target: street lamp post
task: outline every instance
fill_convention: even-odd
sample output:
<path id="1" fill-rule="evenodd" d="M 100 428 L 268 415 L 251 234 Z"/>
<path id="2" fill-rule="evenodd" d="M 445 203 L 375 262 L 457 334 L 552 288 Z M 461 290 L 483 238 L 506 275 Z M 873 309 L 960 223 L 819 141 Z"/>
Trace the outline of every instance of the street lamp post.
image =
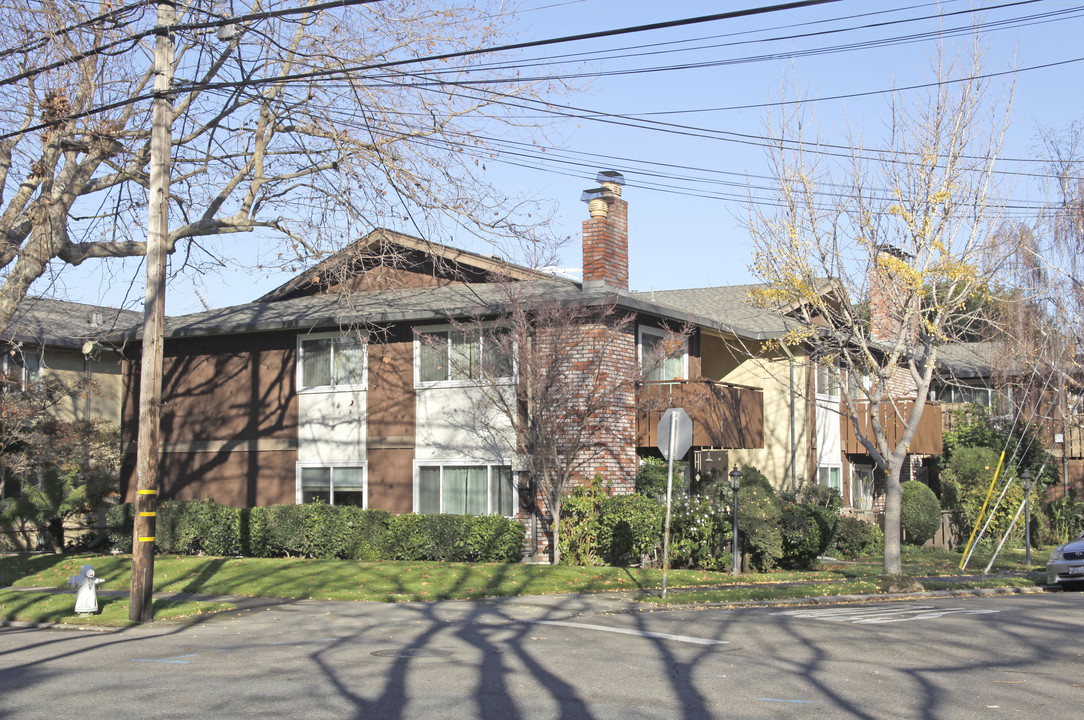
<path id="1" fill-rule="evenodd" d="M 1030 492 L 1032 488 L 1033 480 L 1029 472 L 1026 470 L 1020 473 L 1019 477 L 1025 493 L 1025 564 L 1031 566 L 1030 527 Z"/>
<path id="2" fill-rule="evenodd" d="M 738 575 L 740 565 L 739 561 L 738 524 L 738 498 L 742 473 L 736 465 L 729 475 L 733 492 L 732 509 L 732 575 Z"/>

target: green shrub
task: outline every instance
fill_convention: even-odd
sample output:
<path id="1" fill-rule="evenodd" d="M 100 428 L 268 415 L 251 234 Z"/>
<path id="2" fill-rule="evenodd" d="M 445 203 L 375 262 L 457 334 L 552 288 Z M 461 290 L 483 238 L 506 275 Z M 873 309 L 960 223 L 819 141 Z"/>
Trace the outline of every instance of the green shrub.
<path id="1" fill-rule="evenodd" d="M 789 569 L 811 569 L 816 563 L 816 559 L 826 553 L 831 546 L 838 530 L 840 519 L 839 511 L 842 506 L 842 498 L 835 489 L 816 484 L 808 484 L 796 493 L 782 493 L 781 498 L 781 512 L 782 556 L 780 560 L 781 567 Z"/>
<path id="2" fill-rule="evenodd" d="M 822 553 L 822 535 L 816 512 L 812 507 L 795 503 L 784 503 L 781 509 L 780 531 L 781 535 L 782 553 L 779 563 L 783 569 L 812 569 L 816 564 L 817 559 Z"/>
<path id="3" fill-rule="evenodd" d="M 320 502 L 301 505 L 276 505 L 242 510 L 207 501 L 166 501 L 159 508 L 156 543 L 159 552 L 232 556 L 242 553 L 250 557 L 304 557 L 350 559 L 373 562 L 393 559 L 447 561 L 518 562 L 522 557 L 524 527 L 518 521 L 500 516 L 420 515 L 393 515 L 383 510 L 367 510 L 351 506 L 331 506 Z M 120 552 L 132 552 L 132 504 L 113 506 L 107 514 L 110 541 Z"/>
<path id="4" fill-rule="evenodd" d="M 597 548 L 604 558 L 613 565 L 624 565 L 641 562 L 645 558 L 656 557 L 661 546 L 665 508 L 652 498 L 637 494 L 625 494 L 607 498 L 601 503 L 598 523 Z"/>
<path id="5" fill-rule="evenodd" d="M 469 561 L 468 534 L 468 516 L 447 514 L 405 514 L 392 517 L 389 528 L 389 545 L 393 560 L 461 562 Z"/>
<path id="6" fill-rule="evenodd" d="M 731 557 L 728 547 L 731 539 L 729 515 L 708 498 L 701 496 L 687 496 L 683 494 L 672 502 L 671 517 L 670 557 L 672 566 L 712 570 L 721 570 L 730 565 Z"/>
<path id="7" fill-rule="evenodd" d="M 134 511 L 132 502 L 112 506 L 107 510 L 106 519 L 109 541 L 113 549 L 118 552 L 127 554 L 132 552 L 134 524 Z"/>
<path id="8" fill-rule="evenodd" d="M 250 514 L 249 540 L 252 554 L 257 557 L 305 557 L 306 542 L 304 538 L 306 505 L 288 505 L 284 504 L 252 508 Z"/>
<path id="9" fill-rule="evenodd" d="M 375 509 L 364 510 L 360 508 L 343 506 L 342 510 L 347 510 L 346 520 L 349 524 L 349 537 L 343 547 L 343 558 L 368 562 L 382 561 L 389 557 L 390 525 L 393 515 L 387 511 Z"/>
<path id="10" fill-rule="evenodd" d="M 523 556 L 525 527 L 521 522 L 498 515 L 470 516 L 467 543 L 468 556 L 471 561 L 482 562 L 513 563 L 520 561 Z"/>
<path id="11" fill-rule="evenodd" d="M 844 558 L 848 559 L 865 558 L 883 553 L 884 539 L 883 533 L 877 524 L 852 517 L 841 517 L 839 526 L 834 545 L 837 553 Z"/>
<path id="12" fill-rule="evenodd" d="M 563 498 L 562 503 L 559 533 L 559 545 L 562 564 L 590 566 L 602 564 L 598 546 L 598 537 L 601 529 L 600 522 L 603 502 L 609 497 L 609 488 L 604 485 L 601 477 L 596 475 L 590 483 L 579 485 Z"/>
<path id="13" fill-rule="evenodd" d="M 932 490 L 921 482 L 912 480 L 902 483 L 901 527 L 909 544 L 920 546 L 934 537 L 940 527 L 941 519 L 941 505 Z"/>
<path id="14" fill-rule="evenodd" d="M 738 521 L 741 549 L 749 568 L 757 570 L 768 570 L 773 568 L 782 556 L 781 509 L 773 488 L 765 476 L 753 466 L 742 466 L 743 479 L 739 492 L 739 504 Z"/>
<path id="15" fill-rule="evenodd" d="M 1048 529 L 1048 536 L 1040 539 L 1043 544 L 1057 545 L 1077 537 L 1084 531 L 1084 502 L 1078 501 L 1068 498 L 1063 498 L 1043 505 L 1043 512 L 1049 518 Z"/>
<path id="16" fill-rule="evenodd" d="M 665 498 L 668 480 L 668 463 L 660 458 L 646 457 L 642 461 L 638 469 L 635 482 L 636 493 L 653 498 Z"/>

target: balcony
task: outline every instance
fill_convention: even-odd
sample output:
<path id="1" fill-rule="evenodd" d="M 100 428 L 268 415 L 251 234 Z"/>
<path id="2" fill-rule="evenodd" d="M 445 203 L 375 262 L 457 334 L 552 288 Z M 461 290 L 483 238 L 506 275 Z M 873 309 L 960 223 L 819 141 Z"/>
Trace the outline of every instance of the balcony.
<path id="1" fill-rule="evenodd" d="M 920 422 L 909 448 L 909 453 L 929 455 L 938 455 L 942 453 L 942 410 L 940 404 L 926 402 Z M 887 401 L 881 404 L 880 413 L 881 423 L 884 428 L 889 446 L 894 447 L 899 441 L 903 432 L 903 424 L 897 416 L 892 403 Z M 866 448 L 859 442 L 850 419 L 841 414 L 841 436 L 844 453 L 867 454 Z M 858 423 L 864 435 L 869 438 L 871 419 L 868 403 L 861 403 L 859 407 Z M 897 402 L 901 414 L 905 419 L 910 413 L 913 401 L 903 400 Z"/>
<path id="2" fill-rule="evenodd" d="M 690 381 L 676 380 L 659 382 L 645 382 L 640 385 L 638 396 L 637 425 L 637 445 L 641 447 L 654 447 L 658 441 L 657 426 L 666 410 L 675 407 L 682 407 L 693 422 L 693 446 L 732 449 L 762 448 L 764 443 L 763 420 L 764 415 L 763 391 L 759 388 L 702 380 Z"/>

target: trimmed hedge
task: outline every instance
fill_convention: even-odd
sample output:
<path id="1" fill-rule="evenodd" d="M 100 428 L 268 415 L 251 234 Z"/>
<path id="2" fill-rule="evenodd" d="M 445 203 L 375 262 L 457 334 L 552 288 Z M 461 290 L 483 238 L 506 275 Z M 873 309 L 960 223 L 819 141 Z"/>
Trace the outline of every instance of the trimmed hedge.
<path id="1" fill-rule="evenodd" d="M 489 516 L 392 514 L 384 511 L 314 503 L 302 505 L 277 505 L 247 509 L 234 508 L 207 501 L 169 501 L 159 505 L 156 530 L 156 552 L 224 556 L 338 558 L 373 562 L 391 560 L 479 562 L 518 562 L 522 556 L 524 526 L 515 520 L 496 515 Z M 132 548 L 133 506 L 127 504 L 112 507 L 107 514 L 110 539 L 115 549 L 127 553 Z"/>

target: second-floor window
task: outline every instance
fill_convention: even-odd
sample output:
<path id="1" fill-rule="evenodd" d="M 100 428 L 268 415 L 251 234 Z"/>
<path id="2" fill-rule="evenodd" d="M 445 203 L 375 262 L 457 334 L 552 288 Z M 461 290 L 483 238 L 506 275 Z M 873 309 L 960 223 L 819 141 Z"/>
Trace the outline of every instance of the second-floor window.
<path id="1" fill-rule="evenodd" d="M 676 342 L 672 336 L 663 330 L 641 326 L 639 330 L 640 360 L 646 381 L 668 381 L 687 378 L 688 353 L 685 342 Z M 667 347 L 668 342 L 677 346 L 672 348 Z"/>
<path id="2" fill-rule="evenodd" d="M 300 389 L 329 388 L 335 389 L 354 388 L 364 388 L 366 381 L 366 345 L 363 339 L 355 335 L 314 335 L 302 337 L 299 341 L 300 368 L 299 381 Z"/>
<path id="3" fill-rule="evenodd" d="M 816 368 L 816 393 L 821 396 L 833 398 L 840 398 L 839 373 L 839 369 L 831 364 L 817 363 Z"/>
<path id="4" fill-rule="evenodd" d="M 418 385 L 441 383 L 468 383 L 483 380 L 508 380 L 514 376 L 514 363 L 507 334 L 500 329 L 484 330 L 440 328 L 436 329 L 423 329 L 416 331 L 416 379 Z"/>

